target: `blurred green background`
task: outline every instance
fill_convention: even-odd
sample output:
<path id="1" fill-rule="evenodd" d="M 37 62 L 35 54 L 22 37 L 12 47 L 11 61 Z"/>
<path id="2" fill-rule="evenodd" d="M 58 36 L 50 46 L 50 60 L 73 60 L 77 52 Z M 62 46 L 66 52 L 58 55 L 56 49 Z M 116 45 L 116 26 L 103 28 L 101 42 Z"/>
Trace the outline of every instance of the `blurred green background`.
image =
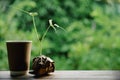
<path id="1" fill-rule="evenodd" d="M 55 62 L 56 70 L 109 70 L 119 70 L 120 68 L 120 0 L 0 0 L 0 70 L 8 70 L 8 63 L 6 47 L 5 41 L 8 40 L 32 40 L 33 42 L 32 46 L 31 61 L 31 65 L 32 63 L 32 59 L 37 56 L 39 56 L 39 45 L 34 31 L 33 28 L 32 18 L 28 15 L 14 8 L 18 8 L 31 12 L 38 12 L 39 16 L 35 17 L 36 24 L 39 35 L 40 36 L 42 35 L 48 26 L 48 20 L 51 19 L 56 23 L 62 27 L 65 28 L 66 32 L 59 30 L 58 29 L 56 34 L 52 29 L 48 32 L 48 33 L 44 41 L 43 42 L 43 54 L 47 56 L 50 56 Z"/>

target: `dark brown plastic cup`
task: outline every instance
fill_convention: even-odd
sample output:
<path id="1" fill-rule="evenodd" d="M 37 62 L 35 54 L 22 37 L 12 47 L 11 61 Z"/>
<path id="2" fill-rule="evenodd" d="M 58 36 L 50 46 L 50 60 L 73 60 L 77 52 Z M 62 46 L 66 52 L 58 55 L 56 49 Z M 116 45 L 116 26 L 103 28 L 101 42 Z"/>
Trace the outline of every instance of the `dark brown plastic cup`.
<path id="1" fill-rule="evenodd" d="M 28 73 L 29 69 L 30 61 L 31 51 L 32 41 L 6 41 L 7 50 L 8 56 L 8 60 L 10 72 L 10 74 L 13 78 L 15 76 L 19 76 L 26 75 Z"/>

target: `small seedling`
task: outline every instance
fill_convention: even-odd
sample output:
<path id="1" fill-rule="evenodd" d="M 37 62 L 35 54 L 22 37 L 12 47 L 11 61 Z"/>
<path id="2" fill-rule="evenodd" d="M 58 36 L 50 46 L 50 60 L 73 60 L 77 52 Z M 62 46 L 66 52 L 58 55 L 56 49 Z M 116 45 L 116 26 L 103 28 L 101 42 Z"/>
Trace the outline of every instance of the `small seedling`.
<path id="1" fill-rule="evenodd" d="M 59 28 L 65 31 L 64 28 L 63 28 L 56 24 L 53 24 L 52 19 L 49 20 L 49 25 L 44 33 L 41 38 L 39 37 L 38 32 L 36 26 L 35 20 L 35 16 L 39 15 L 38 14 L 37 12 L 30 12 L 17 8 L 19 10 L 25 13 L 26 13 L 32 17 L 33 24 L 34 28 L 34 30 L 36 34 L 37 39 L 40 44 L 40 56 L 34 58 L 33 60 L 33 64 L 32 69 L 33 67 L 33 72 L 30 72 L 36 75 L 37 76 L 39 76 L 47 74 L 50 72 L 54 72 L 55 66 L 54 65 L 54 61 L 50 58 L 43 55 L 42 54 L 42 42 L 45 38 L 45 36 L 46 36 L 48 31 L 49 31 L 50 28 L 54 28 L 53 29 L 56 33 L 57 29 L 58 28 Z"/>
<path id="2" fill-rule="evenodd" d="M 40 55 L 42 55 L 42 42 L 45 38 L 45 37 L 47 34 L 50 28 L 53 28 L 56 33 L 57 29 L 58 28 L 59 28 L 63 30 L 64 32 L 65 30 L 65 29 L 56 24 L 53 24 L 52 19 L 49 20 L 49 25 L 46 30 L 42 36 L 43 37 L 39 37 L 38 32 L 36 26 L 35 20 L 35 16 L 38 16 L 38 13 L 36 12 L 30 12 L 17 8 L 15 8 L 31 16 L 32 18 L 34 29 L 34 30 L 36 34 L 36 36 L 38 40 L 40 43 Z"/>

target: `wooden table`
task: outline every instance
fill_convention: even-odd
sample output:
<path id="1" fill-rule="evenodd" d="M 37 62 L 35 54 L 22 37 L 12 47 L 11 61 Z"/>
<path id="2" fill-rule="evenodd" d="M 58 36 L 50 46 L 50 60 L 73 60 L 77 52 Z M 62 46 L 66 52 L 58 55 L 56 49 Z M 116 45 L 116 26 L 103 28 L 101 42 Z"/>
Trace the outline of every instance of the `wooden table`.
<path id="1" fill-rule="evenodd" d="M 8 71 L 0 71 L 0 80 L 120 80 L 120 71 L 106 70 L 65 70 L 59 71 L 57 70 L 53 73 L 48 74 L 50 75 L 39 77 L 37 78 L 30 74 L 27 74 L 29 75 L 14 78 L 10 77 L 10 72 Z"/>

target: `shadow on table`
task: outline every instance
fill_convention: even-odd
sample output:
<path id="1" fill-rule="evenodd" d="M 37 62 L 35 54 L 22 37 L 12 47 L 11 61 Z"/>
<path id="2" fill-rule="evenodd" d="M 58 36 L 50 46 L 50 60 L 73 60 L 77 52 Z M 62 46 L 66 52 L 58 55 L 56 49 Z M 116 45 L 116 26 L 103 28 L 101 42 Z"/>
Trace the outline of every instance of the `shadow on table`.
<path id="1" fill-rule="evenodd" d="M 52 75 L 50 74 L 48 74 L 40 76 L 35 76 L 31 74 L 27 74 L 29 75 L 22 76 L 16 77 L 18 76 L 14 77 L 12 77 L 8 80 L 28 80 L 41 79 L 48 79 L 52 77 Z"/>

